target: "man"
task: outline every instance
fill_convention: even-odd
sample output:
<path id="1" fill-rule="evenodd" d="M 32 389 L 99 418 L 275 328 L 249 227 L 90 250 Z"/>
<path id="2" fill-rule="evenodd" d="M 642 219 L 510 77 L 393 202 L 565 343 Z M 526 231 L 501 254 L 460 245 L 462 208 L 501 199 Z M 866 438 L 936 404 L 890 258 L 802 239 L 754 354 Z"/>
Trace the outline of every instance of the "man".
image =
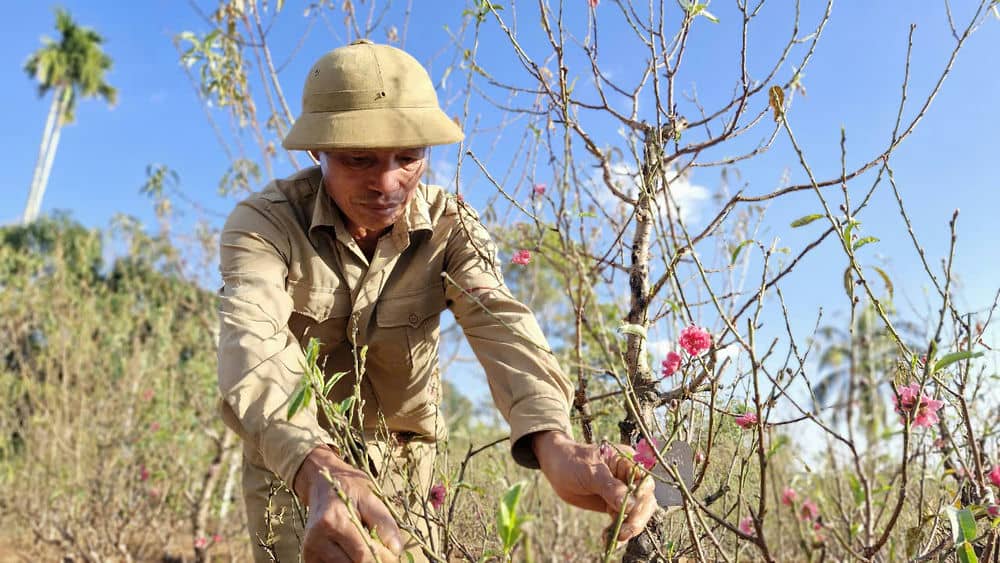
<path id="1" fill-rule="evenodd" d="M 635 467 L 627 457 L 602 455 L 596 446 L 574 442 L 568 416 L 572 386 L 560 370 L 530 310 L 511 296 L 496 265 L 495 246 L 473 212 L 440 188 L 422 184 L 428 147 L 461 141 L 462 131 L 440 110 L 430 76 L 412 56 L 394 47 L 359 41 L 326 54 L 311 69 L 304 88 L 302 113 L 283 142 L 287 149 L 309 150 L 321 165 L 273 183 L 239 204 L 228 218 L 221 239 L 219 379 L 222 419 L 244 439 L 244 493 L 256 561 L 297 562 L 300 546 L 306 562 L 395 560 L 404 549 L 419 559 L 425 555 L 415 535 L 402 533 L 387 504 L 401 503 L 404 513 L 424 511 L 433 475 L 434 443 L 444 435 L 438 412 L 440 384 L 438 366 L 439 314 L 450 308 L 484 368 L 495 403 L 511 427 L 511 454 L 520 465 L 541 469 L 560 497 L 574 506 L 618 514 Z M 303 373 L 303 347 L 312 337 L 320 340 L 319 363 L 326 375 L 348 372 L 328 393 L 337 402 L 358 389 L 364 402 L 362 432 L 373 473 L 347 463 L 328 432 L 330 421 L 311 404 L 287 418 L 288 404 Z M 655 508 L 651 479 L 645 479 L 632 496 L 620 541 L 638 535 Z M 277 475 L 309 510 L 305 528 L 296 529 L 290 494 L 271 485 Z M 434 550 L 434 529 L 420 530 L 425 549 Z M 356 373 L 359 349 L 368 346 L 360 382 Z M 381 498 L 370 475 L 378 476 Z M 378 435 L 380 422 L 390 435 Z"/>

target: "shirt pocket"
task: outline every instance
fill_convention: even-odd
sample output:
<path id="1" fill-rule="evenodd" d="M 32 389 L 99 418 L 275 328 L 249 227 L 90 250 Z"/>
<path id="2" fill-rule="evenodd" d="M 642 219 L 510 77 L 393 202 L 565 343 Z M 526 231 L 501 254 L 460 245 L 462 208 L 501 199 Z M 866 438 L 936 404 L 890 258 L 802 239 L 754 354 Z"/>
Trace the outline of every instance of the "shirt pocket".
<path id="1" fill-rule="evenodd" d="M 430 363 L 437 364 L 437 343 L 439 332 L 440 313 L 445 309 L 445 301 L 443 292 L 440 286 L 433 286 L 410 294 L 381 298 L 378 303 L 376 312 L 377 336 L 378 350 L 373 350 L 381 358 L 387 359 L 388 363 L 404 364 L 410 367 L 422 368 Z"/>
<path id="2" fill-rule="evenodd" d="M 289 282 L 287 289 L 293 301 L 293 311 L 289 319 L 289 329 L 305 350 L 311 338 L 317 338 L 320 343 L 320 361 L 324 360 L 346 342 L 348 321 L 351 311 L 351 296 L 347 288 L 318 286 L 300 282 Z"/>
<path id="3" fill-rule="evenodd" d="M 436 412 L 439 390 L 438 349 L 440 313 L 446 308 L 442 286 L 433 286 L 413 293 L 382 298 L 378 303 L 375 318 L 378 330 L 372 341 L 368 361 L 373 367 L 373 383 L 377 389 L 381 407 L 392 429 L 418 430 L 423 433 L 430 432 L 425 428 L 412 428 L 412 414 L 431 410 Z"/>

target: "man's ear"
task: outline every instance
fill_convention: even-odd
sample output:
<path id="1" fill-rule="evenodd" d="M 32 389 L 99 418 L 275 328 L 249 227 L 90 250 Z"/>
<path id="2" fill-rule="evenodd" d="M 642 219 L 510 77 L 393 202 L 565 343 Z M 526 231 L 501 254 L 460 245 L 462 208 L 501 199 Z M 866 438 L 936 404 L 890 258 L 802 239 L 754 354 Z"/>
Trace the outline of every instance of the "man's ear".
<path id="1" fill-rule="evenodd" d="M 320 167 L 324 174 L 326 173 L 327 163 L 323 153 L 319 152 L 315 150 L 309 150 L 308 152 L 313 159 Z"/>

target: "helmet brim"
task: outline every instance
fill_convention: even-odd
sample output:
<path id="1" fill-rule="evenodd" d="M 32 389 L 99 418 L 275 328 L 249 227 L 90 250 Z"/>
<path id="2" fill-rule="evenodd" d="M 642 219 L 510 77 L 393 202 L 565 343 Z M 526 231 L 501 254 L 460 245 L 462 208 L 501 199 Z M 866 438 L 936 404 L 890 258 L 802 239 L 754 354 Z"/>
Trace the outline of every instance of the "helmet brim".
<path id="1" fill-rule="evenodd" d="M 282 142 L 283 147 L 290 150 L 326 150 L 356 148 L 374 149 L 433 146 L 456 143 L 465 137 L 458 125 L 438 108 L 417 108 L 380 108 L 333 112 L 314 112 L 302 114 Z"/>

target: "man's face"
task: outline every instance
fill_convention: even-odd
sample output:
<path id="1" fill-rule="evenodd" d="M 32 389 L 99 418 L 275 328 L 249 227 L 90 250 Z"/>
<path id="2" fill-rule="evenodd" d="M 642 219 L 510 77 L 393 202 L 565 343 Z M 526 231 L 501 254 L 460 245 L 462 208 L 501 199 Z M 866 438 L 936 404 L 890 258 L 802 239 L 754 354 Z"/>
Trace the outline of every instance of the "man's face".
<path id="1" fill-rule="evenodd" d="M 355 238 L 375 239 L 392 226 L 405 210 L 414 193 L 426 166 L 426 148 L 403 148 L 399 149 L 346 149 L 315 153 L 323 170 L 325 188 L 346 218 L 348 229 Z"/>

